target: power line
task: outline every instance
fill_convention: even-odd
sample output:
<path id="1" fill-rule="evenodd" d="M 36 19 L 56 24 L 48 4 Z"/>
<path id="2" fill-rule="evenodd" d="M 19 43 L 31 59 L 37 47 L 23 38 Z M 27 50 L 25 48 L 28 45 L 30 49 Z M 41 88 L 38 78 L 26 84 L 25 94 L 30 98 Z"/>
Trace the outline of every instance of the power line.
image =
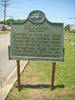
<path id="1" fill-rule="evenodd" d="M 69 17 L 71 18 L 67 18 L 70 19 L 75 19 L 75 17 Z"/>

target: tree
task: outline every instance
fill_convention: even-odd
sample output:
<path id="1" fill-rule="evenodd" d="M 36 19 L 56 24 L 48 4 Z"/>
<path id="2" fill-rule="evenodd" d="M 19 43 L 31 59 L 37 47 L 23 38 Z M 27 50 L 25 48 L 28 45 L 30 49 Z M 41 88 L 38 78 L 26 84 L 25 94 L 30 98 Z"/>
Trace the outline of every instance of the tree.
<path id="1" fill-rule="evenodd" d="M 69 24 L 65 26 L 65 31 L 68 31 L 69 33 L 70 29 L 70 24 Z"/>
<path id="2" fill-rule="evenodd" d="M 15 20 L 14 18 L 9 18 L 11 19 L 8 19 L 5 21 L 6 25 L 11 25 L 12 22 L 12 24 L 19 23 L 24 23 L 24 19 L 19 19 Z M 4 21 L 0 21 L 0 24 L 3 24 Z"/>
<path id="3" fill-rule="evenodd" d="M 12 17 L 11 19 L 7 19 L 6 22 L 7 25 L 11 25 L 11 22 L 12 24 L 16 22 L 15 21 Z"/>

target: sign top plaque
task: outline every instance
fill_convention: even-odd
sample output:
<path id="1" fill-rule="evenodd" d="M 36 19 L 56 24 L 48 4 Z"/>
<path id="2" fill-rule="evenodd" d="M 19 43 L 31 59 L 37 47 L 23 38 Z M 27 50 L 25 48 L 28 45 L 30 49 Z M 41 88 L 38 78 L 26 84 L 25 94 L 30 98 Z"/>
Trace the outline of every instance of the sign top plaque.
<path id="1" fill-rule="evenodd" d="M 42 60 L 59 61 L 64 61 L 64 38 L 63 27 L 63 23 L 52 23 L 47 20 L 44 13 L 38 10 L 34 10 L 36 11 L 32 11 L 29 15 L 27 19 L 24 23 L 20 24 L 18 24 L 12 25 L 11 31 L 10 48 L 9 58 L 13 60 L 26 60 L 24 59 L 28 60 L 30 59 L 31 60 Z"/>
<path id="2" fill-rule="evenodd" d="M 43 12 L 36 10 L 32 12 L 31 12 L 29 16 L 29 20 L 33 23 L 37 23 L 35 24 L 42 23 L 45 19 L 45 14 Z"/>

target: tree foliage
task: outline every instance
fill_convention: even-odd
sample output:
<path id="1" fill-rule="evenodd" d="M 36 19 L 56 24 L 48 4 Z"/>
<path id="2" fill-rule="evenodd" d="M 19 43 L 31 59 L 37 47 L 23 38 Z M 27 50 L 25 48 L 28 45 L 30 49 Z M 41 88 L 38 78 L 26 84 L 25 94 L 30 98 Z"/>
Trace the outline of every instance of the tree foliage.
<path id="1" fill-rule="evenodd" d="M 66 30 L 64 31 L 70 32 L 70 24 L 69 24 L 67 25 L 66 25 L 64 29 Z"/>
<path id="2" fill-rule="evenodd" d="M 4 24 L 9 25 L 17 23 L 23 23 L 25 21 L 20 19 L 15 20 L 12 18 L 10 19 L 8 19 L 4 22 L 6 23 Z M 5 23 L 2 21 L 0 21 L 0 25 L 1 24 Z"/>

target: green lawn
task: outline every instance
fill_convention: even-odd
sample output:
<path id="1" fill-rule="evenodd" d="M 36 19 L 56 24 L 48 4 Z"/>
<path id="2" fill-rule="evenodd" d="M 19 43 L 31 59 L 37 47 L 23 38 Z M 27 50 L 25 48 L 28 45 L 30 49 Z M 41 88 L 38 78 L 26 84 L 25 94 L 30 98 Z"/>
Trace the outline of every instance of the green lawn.
<path id="1" fill-rule="evenodd" d="M 68 38 L 72 39 L 72 42 L 75 42 L 75 33 L 66 33 L 64 34 L 66 38 Z"/>
<path id="2" fill-rule="evenodd" d="M 65 42 L 65 56 L 64 63 L 57 62 L 56 66 L 55 81 L 55 87 L 54 91 L 51 91 L 50 88 L 49 84 L 50 86 L 51 74 L 51 70 L 52 66 L 51 68 L 52 63 L 48 61 L 49 62 L 45 62 L 29 61 L 29 62 L 27 66 L 23 72 L 21 76 L 21 82 L 23 85 L 23 86 L 21 91 L 18 91 L 17 87 L 16 89 L 17 81 L 15 84 L 8 96 L 7 100 L 75 100 L 75 46 L 73 46 Z M 51 98 L 57 98 L 55 99 L 49 99 Z"/>
<path id="3" fill-rule="evenodd" d="M 7 34 L 10 32 L 6 31 L 7 32 L 0 31 L 0 35 Z"/>

